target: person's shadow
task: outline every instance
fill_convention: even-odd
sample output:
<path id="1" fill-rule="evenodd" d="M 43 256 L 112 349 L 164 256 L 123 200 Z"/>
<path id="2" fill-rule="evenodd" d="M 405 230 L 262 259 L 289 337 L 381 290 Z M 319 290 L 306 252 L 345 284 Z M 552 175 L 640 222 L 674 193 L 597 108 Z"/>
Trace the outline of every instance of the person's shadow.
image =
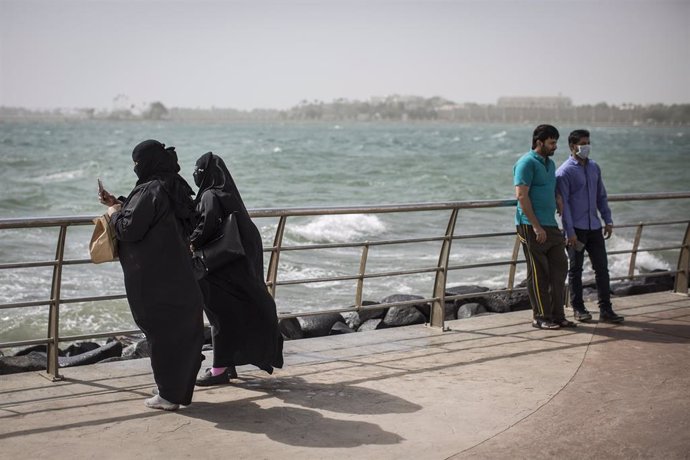
<path id="1" fill-rule="evenodd" d="M 674 318 L 674 322 L 663 322 L 666 318 L 644 320 L 636 318 L 635 316 L 627 316 L 624 322 L 613 325 L 605 325 L 608 327 L 597 327 L 594 335 L 619 340 L 626 340 L 656 343 L 682 343 L 690 341 L 690 324 L 681 322 Z M 680 321 L 687 321 L 684 317 Z"/>
<path id="2" fill-rule="evenodd" d="M 231 431 L 263 434 L 274 441 L 289 445 L 316 448 L 347 448 L 375 444 L 398 444 L 404 439 L 400 436 L 383 430 L 376 424 L 362 421 L 340 420 L 326 417 L 317 411 L 298 408 L 290 406 L 264 408 L 251 401 L 241 400 L 219 403 L 197 402 L 179 412 L 180 415 L 202 419 L 215 424 L 216 428 Z"/>
<path id="3" fill-rule="evenodd" d="M 419 410 L 423 407 L 385 392 L 354 385 L 350 385 L 346 382 L 334 383 L 311 383 L 300 377 L 292 376 L 291 377 L 266 379 L 242 379 L 238 381 L 233 381 L 234 386 L 253 391 L 260 391 L 274 397 L 282 400 L 286 403 L 311 408 L 322 409 L 338 413 L 363 414 L 411 413 Z"/>
<path id="4" fill-rule="evenodd" d="M 252 391 L 265 393 L 267 397 L 279 399 L 290 405 L 264 408 L 249 399 L 218 403 L 196 402 L 179 413 L 186 416 L 202 419 L 216 424 L 219 429 L 263 434 L 275 441 L 291 445 L 317 448 L 328 447 L 344 448 L 372 444 L 396 444 L 404 440 L 400 435 L 383 430 L 378 424 L 356 420 L 341 420 L 327 417 L 315 409 L 321 409 L 333 412 L 365 415 L 410 413 L 420 410 L 421 406 L 381 391 L 340 383 L 330 384 L 310 383 L 299 377 L 265 379 L 241 379 L 226 388 L 231 392 L 233 386 Z M 294 405 L 306 407 L 300 409 Z"/>

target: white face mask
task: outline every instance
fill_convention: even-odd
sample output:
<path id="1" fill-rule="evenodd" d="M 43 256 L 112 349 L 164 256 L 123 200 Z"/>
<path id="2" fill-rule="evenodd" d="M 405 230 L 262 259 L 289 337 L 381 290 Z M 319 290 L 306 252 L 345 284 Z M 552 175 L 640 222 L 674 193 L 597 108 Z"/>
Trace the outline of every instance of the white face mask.
<path id="1" fill-rule="evenodd" d="M 580 145 L 579 147 L 578 145 L 578 150 L 575 154 L 582 159 L 586 159 L 589 157 L 590 151 L 590 145 Z"/>

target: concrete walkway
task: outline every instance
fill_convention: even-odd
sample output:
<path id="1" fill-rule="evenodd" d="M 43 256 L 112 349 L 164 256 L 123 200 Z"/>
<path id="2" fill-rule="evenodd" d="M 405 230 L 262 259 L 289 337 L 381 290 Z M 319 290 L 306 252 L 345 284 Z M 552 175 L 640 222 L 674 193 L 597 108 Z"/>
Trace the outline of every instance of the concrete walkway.
<path id="1" fill-rule="evenodd" d="M 64 381 L 51 383 L 38 372 L 0 376 L 0 458 L 117 459 L 322 459 L 606 458 L 644 458 L 677 459 L 690 457 L 690 298 L 671 292 L 616 299 L 616 310 L 627 317 L 623 325 L 598 324 L 595 320 L 574 330 L 543 331 L 530 327 L 530 311 L 477 317 L 447 323 L 451 330 L 444 332 L 420 326 L 285 342 L 286 367 L 271 376 L 250 368 L 240 368 L 240 380 L 230 386 L 198 389 L 193 404 L 174 413 L 147 409 L 142 403 L 153 387 L 148 359 L 63 369 Z"/>

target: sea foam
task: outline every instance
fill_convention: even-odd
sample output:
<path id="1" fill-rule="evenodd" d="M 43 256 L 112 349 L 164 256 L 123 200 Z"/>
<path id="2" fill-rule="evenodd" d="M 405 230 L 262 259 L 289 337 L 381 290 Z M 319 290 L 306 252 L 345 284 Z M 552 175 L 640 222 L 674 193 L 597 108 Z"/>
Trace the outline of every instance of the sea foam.
<path id="1" fill-rule="evenodd" d="M 355 214 L 353 215 L 334 215 L 320 216 L 303 225 L 296 225 L 290 228 L 290 231 L 301 237 L 310 241 L 323 242 L 347 242 L 373 236 L 380 234 L 386 230 L 385 224 L 376 216 L 370 215 Z"/>

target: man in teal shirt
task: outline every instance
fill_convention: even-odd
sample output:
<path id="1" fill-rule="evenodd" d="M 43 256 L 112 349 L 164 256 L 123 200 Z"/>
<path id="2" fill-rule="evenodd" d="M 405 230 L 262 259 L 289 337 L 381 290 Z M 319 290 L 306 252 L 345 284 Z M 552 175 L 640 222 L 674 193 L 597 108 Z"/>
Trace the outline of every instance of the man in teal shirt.
<path id="1" fill-rule="evenodd" d="M 566 320 L 564 310 L 564 292 L 567 269 L 567 259 L 565 251 L 565 240 L 558 226 L 555 215 L 557 206 L 556 197 L 556 165 L 550 158 L 556 150 L 559 131 L 551 125 L 540 125 L 533 131 L 532 149 L 521 157 L 514 166 L 514 185 L 516 189 L 517 205 L 515 220 L 518 235 L 521 241 L 527 264 L 527 283 L 528 293 L 533 311 L 533 327 L 544 329 L 557 329 L 561 327 L 575 327 L 575 323 Z"/>

